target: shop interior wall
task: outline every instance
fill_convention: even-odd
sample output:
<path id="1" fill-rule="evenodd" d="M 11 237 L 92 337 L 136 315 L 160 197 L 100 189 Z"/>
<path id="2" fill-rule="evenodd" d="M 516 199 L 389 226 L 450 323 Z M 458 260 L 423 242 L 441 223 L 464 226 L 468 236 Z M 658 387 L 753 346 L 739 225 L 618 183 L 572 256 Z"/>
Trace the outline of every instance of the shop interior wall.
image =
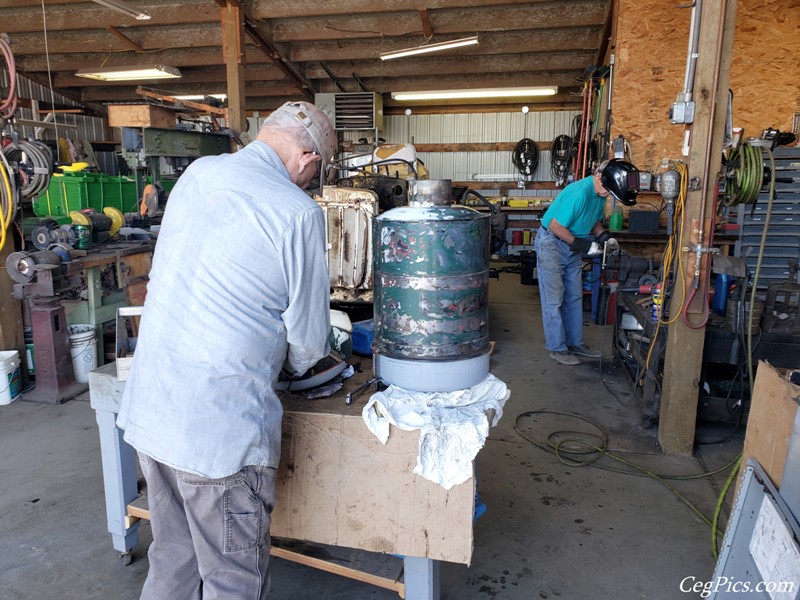
<path id="1" fill-rule="evenodd" d="M 642 169 L 656 170 L 663 157 L 680 158 L 684 126 L 670 124 L 667 110 L 683 87 L 691 10 L 660 0 L 618 0 L 616 7 L 616 31 L 611 50 L 615 55 L 612 137 L 622 134 L 630 144 L 632 160 Z M 733 92 L 733 125 L 744 129 L 744 137 L 759 137 L 764 128 L 771 127 L 791 133 L 796 112 L 800 113 L 800 30 L 800 3 L 796 0 L 738 0 L 731 72 L 731 88 Z"/>

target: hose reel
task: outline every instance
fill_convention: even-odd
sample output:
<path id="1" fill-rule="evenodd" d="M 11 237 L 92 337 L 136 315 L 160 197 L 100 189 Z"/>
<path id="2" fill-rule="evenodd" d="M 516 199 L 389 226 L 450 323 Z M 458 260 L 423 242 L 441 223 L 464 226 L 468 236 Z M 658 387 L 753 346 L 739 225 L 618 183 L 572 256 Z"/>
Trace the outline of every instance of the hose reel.
<path id="1" fill-rule="evenodd" d="M 512 161 L 515 167 L 523 177 L 529 177 L 533 175 L 538 167 L 539 157 L 539 150 L 535 142 L 528 138 L 523 138 L 516 145 L 512 153 Z"/>

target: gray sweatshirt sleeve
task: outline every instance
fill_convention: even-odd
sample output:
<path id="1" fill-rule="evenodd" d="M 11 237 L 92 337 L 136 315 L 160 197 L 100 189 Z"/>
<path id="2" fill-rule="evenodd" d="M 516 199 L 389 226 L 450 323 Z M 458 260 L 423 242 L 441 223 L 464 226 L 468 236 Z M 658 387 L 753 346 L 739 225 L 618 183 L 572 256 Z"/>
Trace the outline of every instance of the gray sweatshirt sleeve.
<path id="1" fill-rule="evenodd" d="M 285 368 L 296 376 L 302 374 L 329 353 L 328 338 L 330 330 L 330 281 L 325 252 L 325 224 L 322 210 L 315 206 L 298 216 L 289 227 L 284 237 L 281 254 L 282 266 L 288 289 L 288 306 L 282 316 L 287 334 L 288 350 Z"/>

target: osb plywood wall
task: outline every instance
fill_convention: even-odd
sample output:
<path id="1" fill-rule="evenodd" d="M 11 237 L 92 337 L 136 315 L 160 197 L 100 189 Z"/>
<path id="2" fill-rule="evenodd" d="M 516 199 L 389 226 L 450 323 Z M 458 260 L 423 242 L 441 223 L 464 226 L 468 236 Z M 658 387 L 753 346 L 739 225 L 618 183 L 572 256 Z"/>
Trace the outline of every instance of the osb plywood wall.
<path id="1" fill-rule="evenodd" d="M 691 10 L 676 7 L 679 3 L 660 0 L 618 0 L 615 42 L 615 69 L 612 136 L 623 134 L 630 144 L 634 163 L 642 169 L 655 170 L 663 157 L 679 158 L 684 126 L 670 124 L 667 110 L 683 87 Z M 730 87 L 734 94 L 734 126 L 743 127 L 745 136 L 759 136 L 763 129 L 770 127 L 791 132 L 794 113 L 800 112 L 800 12 L 800 0 L 738 0 Z"/>

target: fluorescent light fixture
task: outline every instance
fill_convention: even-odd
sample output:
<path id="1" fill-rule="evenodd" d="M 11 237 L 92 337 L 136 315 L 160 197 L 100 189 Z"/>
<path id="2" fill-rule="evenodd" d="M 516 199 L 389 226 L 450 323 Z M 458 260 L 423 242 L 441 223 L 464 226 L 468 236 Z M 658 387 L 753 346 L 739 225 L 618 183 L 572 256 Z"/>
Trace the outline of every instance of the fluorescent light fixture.
<path id="1" fill-rule="evenodd" d="M 497 88 L 457 90 L 425 91 L 401 92 L 391 92 L 392 99 L 400 101 L 454 99 L 499 98 L 540 96 L 548 96 L 557 94 L 558 87 L 553 86 L 539 86 L 524 88 Z"/>
<path id="2" fill-rule="evenodd" d="M 102 81 L 125 81 L 181 78 L 180 71 L 176 68 L 164 65 L 137 65 L 139 66 L 117 67 L 108 67 L 92 69 L 82 69 L 75 72 L 76 76 Z"/>
<path id="3" fill-rule="evenodd" d="M 91 0 L 95 3 L 110 8 L 139 20 L 148 20 L 152 17 L 147 12 L 141 11 L 127 3 L 121 0 Z"/>
<path id="4" fill-rule="evenodd" d="M 379 58 L 386 60 L 434 52 L 442 51 L 455 48 L 479 44 L 478 36 L 472 36 L 467 38 L 425 45 L 396 51 L 381 53 Z"/>

